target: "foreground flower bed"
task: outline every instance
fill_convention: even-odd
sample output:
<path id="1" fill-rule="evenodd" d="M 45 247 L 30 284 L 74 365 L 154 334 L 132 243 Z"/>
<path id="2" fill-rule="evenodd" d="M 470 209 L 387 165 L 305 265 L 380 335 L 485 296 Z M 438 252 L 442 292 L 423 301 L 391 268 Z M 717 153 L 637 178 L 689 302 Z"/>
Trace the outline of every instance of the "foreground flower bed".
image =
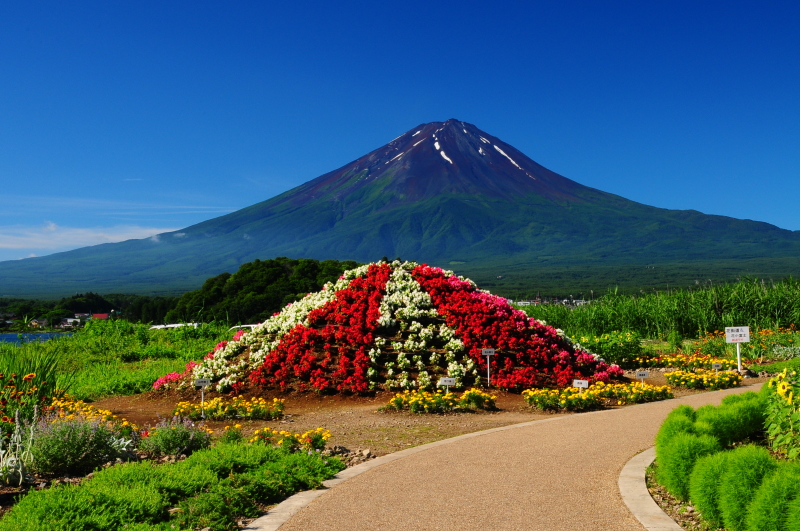
<path id="1" fill-rule="evenodd" d="M 516 390 L 536 386 L 566 386 L 575 378 L 607 382 L 622 376 L 621 369 L 580 348 L 560 331 L 546 325 L 511 307 L 507 300 L 477 289 L 473 282 L 437 268 L 410 262 L 373 263 L 345 272 L 340 279 L 290 305 L 248 333 L 239 332 L 231 341 L 222 342 L 202 360 L 188 364 L 184 373 L 172 373 L 157 380 L 155 388 L 188 387 L 195 378 L 210 378 L 218 391 L 241 391 L 250 386 L 302 391 L 363 393 L 372 390 L 432 389 L 440 376 L 454 378 L 458 389 L 480 384 L 490 362 L 493 383 L 503 389 Z M 481 355 L 484 348 L 495 348 L 496 355 L 488 358 Z"/>
<path id="2" fill-rule="evenodd" d="M 582 391 L 574 387 L 563 389 L 532 389 L 523 391 L 522 396 L 530 406 L 543 410 L 557 411 L 561 409 L 571 411 L 583 411 L 608 406 L 641 403 L 674 398 L 671 389 L 667 386 L 656 386 L 638 383 L 622 384 L 607 384 L 599 382 Z"/>
<path id="3" fill-rule="evenodd" d="M 474 409 L 491 410 L 495 409 L 496 396 L 491 395 L 478 389 L 473 388 L 464 392 L 460 396 L 456 393 L 438 391 L 434 393 L 421 391 L 406 391 L 395 395 L 383 409 L 400 411 L 405 410 L 420 414 L 427 413 L 441 413 L 470 410 Z"/>
<path id="4" fill-rule="evenodd" d="M 742 380 L 742 376 L 736 371 L 717 371 L 701 369 L 696 369 L 692 371 L 677 370 L 672 372 L 665 373 L 665 378 L 670 385 L 696 389 L 718 390 L 738 386 Z"/>

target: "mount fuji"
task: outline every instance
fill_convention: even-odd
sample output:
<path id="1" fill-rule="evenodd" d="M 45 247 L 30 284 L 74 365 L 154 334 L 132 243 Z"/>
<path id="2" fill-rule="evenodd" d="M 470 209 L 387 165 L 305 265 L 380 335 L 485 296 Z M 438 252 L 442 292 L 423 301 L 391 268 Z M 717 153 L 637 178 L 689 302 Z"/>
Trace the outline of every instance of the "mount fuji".
<path id="1" fill-rule="evenodd" d="M 782 229 L 766 223 L 705 214 L 690 210 L 669 210 L 648 206 L 580 184 L 545 168 L 512 146 L 470 124 L 452 119 L 419 125 L 359 159 L 268 200 L 189 227 L 152 238 L 88 247 L 38 258 L 0 262 L 0 295 L 58 295 L 80 291 L 165 293 L 195 289 L 209 276 L 236 270 L 241 263 L 278 256 L 367 261 L 396 257 L 469 271 L 500 271 L 508 267 L 531 269 L 579 264 L 643 264 L 800 257 L 800 233 Z"/>

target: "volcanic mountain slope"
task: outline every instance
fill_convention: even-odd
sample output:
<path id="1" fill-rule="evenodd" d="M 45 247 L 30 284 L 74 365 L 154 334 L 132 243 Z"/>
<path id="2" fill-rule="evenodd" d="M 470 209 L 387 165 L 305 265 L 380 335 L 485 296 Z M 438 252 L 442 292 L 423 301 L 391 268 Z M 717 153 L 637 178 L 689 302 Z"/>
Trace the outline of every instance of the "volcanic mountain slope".
<path id="1" fill-rule="evenodd" d="M 238 211 L 160 237 L 91 247 L 39 258 L 0 263 L 0 295 L 29 293 L 57 287 L 63 291 L 157 291 L 157 286 L 174 289 L 193 289 L 208 277 L 257 258 L 282 256 L 370 261 L 383 256 L 397 256 L 436 264 L 463 263 L 463 269 L 508 264 L 626 263 L 800 256 L 800 234 L 760 222 L 650 207 L 576 183 L 545 168 L 510 145 L 472 125 L 453 119 L 420 125 L 357 160 L 273 198 Z"/>

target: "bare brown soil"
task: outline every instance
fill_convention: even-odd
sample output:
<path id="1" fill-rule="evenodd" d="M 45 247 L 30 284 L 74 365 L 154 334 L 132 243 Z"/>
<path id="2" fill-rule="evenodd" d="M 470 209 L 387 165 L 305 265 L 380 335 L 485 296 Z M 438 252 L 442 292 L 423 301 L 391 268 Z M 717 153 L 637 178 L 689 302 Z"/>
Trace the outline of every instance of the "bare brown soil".
<path id="1" fill-rule="evenodd" d="M 531 409 L 519 394 L 492 390 L 496 397 L 497 411 L 483 411 L 437 415 L 420 415 L 407 412 L 386 412 L 378 411 L 394 394 L 387 391 L 372 396 L 317 395 L 313 393 L 297 394 L 264 393 L 267 398 L 278 397 L 287 399 L 284 419 L 269 421 L 210 421 L 206 423 L 211 429 L 218 431 L 237 422 L 242 424 L 245 436 L 262 427 L 267 427 L 300 433 L 323 426 L 333 434 L 328 446 L 338 445 L 354 450 L 369 449 L 372 455 L 380 456 L 410 447 L 482 430 L 572 413 L 549 413 Z M 200 402 L 200 391 L 195 393 L 171 394 L 150 393 L 134 396 L 109 398 L 93 403 L 97 407 L 109 410 L 142 427 L 156 424 L 160 417 L 169 417 L 178 401 L 185 400 Z M 663 373 L 650 370 L 650 377 L 644 381 L 652 385 L 667 385 Z M 673 391 L 676 397 L 704 392 L 680 388 Z M 765 379 L 747 379 L 753 384 Z M 206 398 L 220 395 L 214 393 L 207 393 Z"/>

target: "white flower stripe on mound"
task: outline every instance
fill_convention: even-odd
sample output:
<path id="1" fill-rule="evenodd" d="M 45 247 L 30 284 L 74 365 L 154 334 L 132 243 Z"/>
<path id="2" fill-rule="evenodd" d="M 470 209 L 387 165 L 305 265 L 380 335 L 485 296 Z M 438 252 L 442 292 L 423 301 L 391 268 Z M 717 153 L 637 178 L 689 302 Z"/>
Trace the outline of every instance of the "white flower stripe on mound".
<path id="1" fill-rule="evenodd" d="M 219 392 L 227 389 L 263 363 L 265 356 L 280 343 L 283 336 L 299 324 L 308 325 L 307 318 L 311 311 L 321 308 L 334 299 L 337 291 L 347 288 L 353 279 L 364 276 L 369 268 L 369 264 L 345 272 L 335 283 L 327 283 L 320 292 L 311 293 L 299 301 L 290 304 L 280 312 L 255 327 L 238 341 L 231 341 L 222 349 L 215 352 L 213 358 L 204 360 L 192 370 L 194 378 L 209 378 L 216 382 L 215 387 Z M 245 347 L 250 347 L 249 360 L 242 360 L 232 363 L 231 359 L 243 351 Z"/>
<path id="2" fill-rule="evenodd" d="M 385 363 L 388 376 L 386 383 L 387 390 L 394 389 L 429 388 L 436 384 L 425 365 L 438 366 L 443 355 L 448 364 L 447 376 L 456 378 L 458 387 L 464 375 L 468 373 L 478 376 L 478 368 L 475 363 L 465 352 L 463 342 L 457 338 L 455 330 L 443 323 L 424 325 L 415 319 L 430 319 L 439 317 L 431 298 L 410 273 L 418 265 L 414 262 L 403 262 L 396 261 L 391 264 L 393 271 L 386 286 L 386 293 L 380 304 L 379 326 L 384 329 L 399 328 L 410 333 L 405 341 L 393 341 L 390 346 L 396 351 L 396 359 Z M 375 369 L 383 352 L 382 349 L 388 342 L 379 336 L 369 354 L 374 367 L 368 371 L 368 379 L 373 390 L 377 385 L 379 371 Z M 444 343 L 445 355 L 429 350 L 434 345 Z M 409 368 L 416 369 L 418 375 L 415 380 L 408 372 Z"/>

